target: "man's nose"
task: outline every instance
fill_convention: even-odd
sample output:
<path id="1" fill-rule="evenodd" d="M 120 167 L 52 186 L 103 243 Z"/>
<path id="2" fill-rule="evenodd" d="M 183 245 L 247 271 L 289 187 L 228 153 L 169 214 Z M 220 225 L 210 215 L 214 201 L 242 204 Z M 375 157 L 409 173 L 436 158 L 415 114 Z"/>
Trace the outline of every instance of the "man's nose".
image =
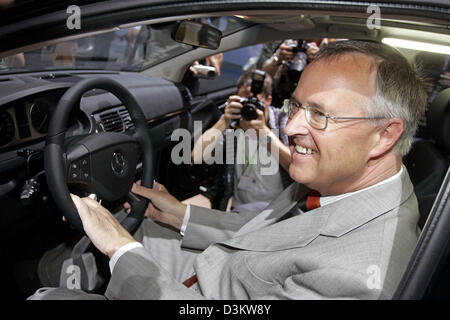
<path id="1" fill-rule="evenodd" d="M 284 130 L 286 134 L 286 135 L 290 136 L 298 134 L 303 134 L 305 135 L 309 133 L 310 126 L 306 119 L 306 113 L 304 109 L 300 108 L 297 112 L 292 118 L 288 120 L 287 124 Z"/>
<path id="2" fill-rule="evenodd" d="M 245 88 L 245 96 L 246 94 L 245 98 L 248 98 L 252 96 L 253 94 L 251 91 L 251 86 L 249 86 Z"/>

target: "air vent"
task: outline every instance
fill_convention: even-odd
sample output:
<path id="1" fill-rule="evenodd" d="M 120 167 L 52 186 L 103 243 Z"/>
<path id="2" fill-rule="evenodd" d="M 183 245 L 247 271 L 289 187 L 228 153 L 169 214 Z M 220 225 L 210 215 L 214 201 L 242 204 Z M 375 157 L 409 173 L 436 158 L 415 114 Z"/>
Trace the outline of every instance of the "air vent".
<path id="1" fill-rule="evenodd" d="M 101 113 L 96 116 L 103 130 L 109 132 L 123 132 L 134 128 L 135 126 L 133 122 L 127 109 L 123 106 L 105 111 Z"/>
<path id="2" fill-rule="evenodd" d="M 135 126 L 128 111 L 125 107 L 121 107 L 118 111 L 123 121 L 124 127 L 125 130 L 132 129 L 134 129 Z"/>
<path id="3" fill-rule="evenodd" d="M 111 132 L 123 132 L 124 130 L 124 124 L 122 119 L 118 111 L 114 110 L 115 111 L 109 111 L 101 113 L 100 116 L 101 123 L 103 127 L 104 131 Z"/>

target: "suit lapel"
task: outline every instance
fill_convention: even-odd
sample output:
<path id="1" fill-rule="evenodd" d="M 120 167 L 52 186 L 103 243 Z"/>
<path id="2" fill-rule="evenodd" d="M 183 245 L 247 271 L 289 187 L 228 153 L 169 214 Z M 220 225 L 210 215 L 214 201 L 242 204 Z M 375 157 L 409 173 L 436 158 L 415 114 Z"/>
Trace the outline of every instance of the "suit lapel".
<path id="1" fill-rule="evenodd" d="M 330 213 L 329 218 L 325 226 L 321 229 L 321 234 L 329 236 L 339 237 L 367 223 L 381 215 L 390 211 L 398 207 L 413 195 L 413 187 L 405 166 L 400 178 L 392 180 L 388 182 L 370 189 L 370 190 L 358 193 L 326 206 Z"/>
<path id="2" fill-rule="evenodd" d="M 264 227 L 272 224 L 279 220 L 293 208 L 297 204 L 298 200 L 305 196 L 309 190 L 303 186 L 294 182 L 273 201 L 268 205 L 268 207 L 247 223 L 235 234 L 235 237 L 244 234 L 246 234 L 254 230 L 260 229 Z"/>
<path id="3" fill-rule="evenodd" d="M 328 218 L 328 213 L 320 208 L 318 208 L 272 224 L 251 232 L 233 238 L 223 243 L 236 248 L 253 251 L 271 251 L 287 249 L 287 248 L 302 247 L 308 244 L 318 236 L 321 228 Z"/>
<path id="4" fill-rule="evenodd" d="M 327 205 L 278 222 L 282 216 L 294 207 L 298 200 L 309 191 L 301 187 L 292 188 L 290 195 L 285 195 L 281 201 L 276 201 L 263 212 L 248 223 L 231 239 L 221 243 L 228 246 L 251 251 L 273 251 L 306 246 L 320 235 L 335 237 L 339 237 L 361 226 L 399 206 L 413 194 L 413 188 L 405 167 L 400 178 L 345 198 Z M 279 208 L 284 204 L 284 208 Z M 276 212 L 277 208 L 281 211 Z"/>

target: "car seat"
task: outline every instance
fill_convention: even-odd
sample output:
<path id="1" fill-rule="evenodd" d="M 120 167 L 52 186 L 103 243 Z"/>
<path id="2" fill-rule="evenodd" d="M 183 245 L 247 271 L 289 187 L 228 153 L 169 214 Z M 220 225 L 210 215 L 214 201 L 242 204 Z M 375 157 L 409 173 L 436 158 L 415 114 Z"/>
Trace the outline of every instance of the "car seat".
<path id="1" fill-rule="evenodd" d="M 450 87 L 439 93 L 430 105 L 427 121 L 427 126 L 432 134 L 432 140 L 418 140 L 414 142 L 410 151 L 404 158 L 403 161 L 407 169 L 414 187 L 415 193 L 418 199 L 419 205 L 420 219 L 418 225 L 422 230 L 449 166 L 450 144 Z"/>
<path id="2" fill-rule="evenodd" d="M 450 275 L 448 271 L 450 264 L 449 248 L 450 238 L 450 173 L 448 156 L 450 152 L 450 88 L 442 91 L 432 102 L 428 119 L 428 125 L 431 130 L 434 141 L 422 140 L 415 142 L 410 152 L 404 160 L 412 181 L 419 202 L 420 218 L 418 225 L 422 230 L 415 249 L 394 295 L 392 299 L 432 299 L 436 297 L 440 298 L 449 296 Z"/>

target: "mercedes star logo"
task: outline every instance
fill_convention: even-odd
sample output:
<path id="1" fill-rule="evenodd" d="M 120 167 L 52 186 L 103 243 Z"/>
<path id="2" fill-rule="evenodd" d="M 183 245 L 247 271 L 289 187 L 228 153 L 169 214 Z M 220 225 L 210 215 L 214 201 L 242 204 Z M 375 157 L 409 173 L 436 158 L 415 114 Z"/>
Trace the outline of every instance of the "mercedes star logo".
<path id="1" fill-rule="evenodd" d="M 114 152 L 116 153 L 113 153 L 111 161 L 111 167 L 113 171 L 116 175 L 121 176 L 123 175 L 126 168 L 126 161 L 123 155 L 119 152 Z"/>

